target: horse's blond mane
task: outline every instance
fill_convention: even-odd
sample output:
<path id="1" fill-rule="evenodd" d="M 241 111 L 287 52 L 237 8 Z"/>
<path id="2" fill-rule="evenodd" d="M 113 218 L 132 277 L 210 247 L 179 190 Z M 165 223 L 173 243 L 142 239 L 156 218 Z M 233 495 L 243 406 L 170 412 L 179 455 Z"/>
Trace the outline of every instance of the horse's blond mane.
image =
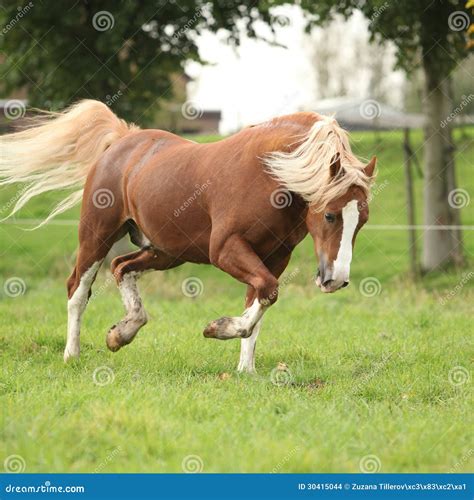
<path id="1" fill-rule="evenodd" d="M 322 210 L 331 201 L 345 194 L 352 184 L 358 186 L 368 195 L 373 178 L 367 176 L 364 170 L 365 165 L 352 153 L 350 146 L 347 132 L 340 127 L 335 119 L 322 116 L 322 119 L 316 121 L 304 136 L 302 142 L 290 152 L 275 151 L 263 158 L 270 174 L 274 177 L 288 190 L 298 194 L 306 201 L 317 210 Z M 330 166 L 338 154 L 344 174 L 331 178 Z"/>

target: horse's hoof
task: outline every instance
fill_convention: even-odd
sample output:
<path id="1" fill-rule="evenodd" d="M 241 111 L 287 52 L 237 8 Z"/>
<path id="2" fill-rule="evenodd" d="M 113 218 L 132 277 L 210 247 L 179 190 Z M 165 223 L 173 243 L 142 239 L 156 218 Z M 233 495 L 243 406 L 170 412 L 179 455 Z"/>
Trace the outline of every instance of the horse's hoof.
<path id="1" fill-rule="evenodd" d="M 63 358 L 65 363 L 71 362 L 71 361 L 79 358 L 79 351 L 75 352 L 72 352 L 66 348 L 64 352 Z"/>
<path id="2" fill-rule="evenodd" d="M 246 374 L 256 376 L 257 374 L 255 367 L 246 365 L 243 364 L 242 366 L 240 363 L 237 369 L 237 372 L 241 374 Z"/>
<path id="3" fill-rule="evenodd" d="M 217 336 L 218 324 L 218 320 L 214 321 L 213 321 L 206 326 L 203 332 L 204 337 L 209 338 L 218 338 Z"/>
<path id="4" fill-rule="evenodd" d="M 204 330 L 203 335 L 207 338 L 214 338 L 224 340 L 235 338 L 245 338 L 249 336 L 249 332 L 246 330 L 237 328 L 236 325 L 235 318 L 227 317 L 223 317 L 209 323 Z"/>
<path id="5" fill-rule="evenodd" d="M 112 328 L 108 333 L 106 338 L 106 342 L 107 346 L 110 351 L 115 352 L 119 350 L 124 344 L 119 332 L 116 327 L 112 327 Z"/>

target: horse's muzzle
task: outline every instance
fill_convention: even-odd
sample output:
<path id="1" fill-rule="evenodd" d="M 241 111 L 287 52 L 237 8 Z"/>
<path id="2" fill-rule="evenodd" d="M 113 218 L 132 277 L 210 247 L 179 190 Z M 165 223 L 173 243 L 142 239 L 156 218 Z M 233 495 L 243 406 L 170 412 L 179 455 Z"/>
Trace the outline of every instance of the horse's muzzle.
<path id="1" fill-rule="evenodd" d="M 336 291 L 349 285 L 349 281 L 337 281 L 333 279 L 330 274 L 322 276 L 321 270 L 318 271 L 315 282 L 318 287 L 320 288 L 323 293 L 332 293 Z"/>

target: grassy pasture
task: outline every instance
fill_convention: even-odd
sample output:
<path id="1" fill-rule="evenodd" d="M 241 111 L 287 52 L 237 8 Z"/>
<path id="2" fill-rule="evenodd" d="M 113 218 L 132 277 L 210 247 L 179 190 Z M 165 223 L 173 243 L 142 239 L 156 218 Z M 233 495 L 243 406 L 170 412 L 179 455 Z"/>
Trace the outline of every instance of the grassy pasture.
<path id="1" fill-rule="evenodd" d="M 50 225 L 31 233 L 19 224 L 0 224 L 0 408 L 0 461 L 17 454 L 28 472 L 178 472 L 196 465 L 205 472 L 356 472 L 373 468 L 382 472 L 467 472 L 473 469 L 472 436 L 472 307 L 474 296 L 474 279 L 469 279 L 474 253 L 474 232 L 465 231 L 464 240 L 470 267 L 465 270 L 433 273 L 414 285 L 408 280 L 407 235 L 404 231 L 364 229 L 357 240 L 349 288 L 332 295 L 319 294 L 311 280 L 317 265 L 309 238 L 298 247 L 285 275 L 279 301 L 266 316 L 257 348 L 257 376 L 237 375 L 238 341 L 222 342 L 205 339 L 201 332 L 208 320 L 241 313 L 245 287 L 212 267 L 187 265 L 164 273 L 143 276 L 140 285 L 150 321 L 132 344 L 115 354 L 108 352 L 104 342 L 107 329 L 124 315 L 119 296 L 107 270 L 100 271 L 83 323 L 81 360 L 67 365 L 62 362 L 66 319 L 65 280 L 71 269 L 77 238 L 75 225 Z M 376 153 L 379 159 L 378 189 L 371 206 L 370 224 L 406 224 L 401 135 L 395 133 L 353 134 L 355 152 L 367 158 Z M 472 166 L 474 147 L 472 130 L 467 136 L 456 136 L 459 185 L 474 197 Z M 21 212 L 23 218 L 43 217 L 54 201 L 53 195 L 36 200 Z M 196 299 L 184 296 L 180 286 L 189 276 L 201 279 L 203 291 Z M 5 216 L 18 188 L 0 189 L 0 216 Z M 374 297 L 361 294 L 362 281 L 375 277 L 382 287 Z M 474 225 L 472 202 L 462 212 L 462 223 Z M 422 179 L 416 178 L 418 216 L 420 224 Z M 19 296 L 11 292 L 12 277 L 26 287 Z M 421 133 L 414 133 L 415 148 L 421 148 Z M 279 363 L 287 364 L 288 373 L 274 371 Z M 77 208 L 61 219 L 77 218 Z M 275 372 L 286 383 L 275 385 Z"/>

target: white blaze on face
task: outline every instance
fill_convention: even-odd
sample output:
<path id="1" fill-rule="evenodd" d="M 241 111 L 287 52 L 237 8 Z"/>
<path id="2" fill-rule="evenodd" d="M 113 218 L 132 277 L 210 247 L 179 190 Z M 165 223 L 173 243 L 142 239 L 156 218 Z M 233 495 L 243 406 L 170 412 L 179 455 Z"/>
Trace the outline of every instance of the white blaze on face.
<path id="1" fill-rule="evenodd" d="M 359 221 L 359 213 L 357 200 L 352 200 L 342 209 L 343 227 L 342 235 L 337 256 L 333 266 L 333 280 L 337 283 L 341 283 L 345 281 L 349 281 L 350 265 L 352 257 L 352 242 L 355 231 Z"/>

